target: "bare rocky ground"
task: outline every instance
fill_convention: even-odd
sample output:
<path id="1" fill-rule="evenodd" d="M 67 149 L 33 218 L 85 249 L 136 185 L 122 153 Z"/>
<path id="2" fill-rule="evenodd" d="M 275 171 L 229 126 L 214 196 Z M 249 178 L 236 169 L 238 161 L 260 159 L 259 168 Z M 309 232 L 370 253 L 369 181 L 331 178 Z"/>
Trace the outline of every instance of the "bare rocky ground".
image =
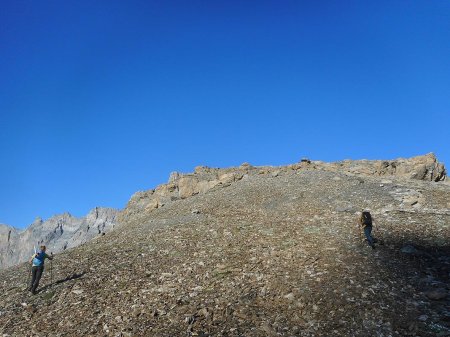
<path id="1" fill-rule="evenodd" d="M 305 161 L 298 164 L 282 167 L 253 167 L 247 164 L 235 169 L 220 170 L 200 168 L 194 174 L 183 176 L 191 182 L 179 184 L 183 175 L 174 174 L 169 184 L 135 195 L 122 213 L 121 224 L 113 231 L 80 246 L 57 255 L 53 263 L 53 284 L 48 261 L 39 294 L 34 296 L 25 291 L 28 267 L 24 264 L 0 271 L 0 331 L 6 336 L 368 336 L 450 336 L 450 302 L 449 289 L 450 267 L 450 186 L 447 181 L 417 180 L 371 170 L 372 165 L 347 163 L 328 165 Z M 374 235 L 382 241 L 374 251 L 363 241 L 356 226 L 357 212 L 364 208 L 370 209 L 375 221 Z M 391 167 L 382 163 L 375 167 Z M 188 195 L 178 196 L 190 189 Z"/>

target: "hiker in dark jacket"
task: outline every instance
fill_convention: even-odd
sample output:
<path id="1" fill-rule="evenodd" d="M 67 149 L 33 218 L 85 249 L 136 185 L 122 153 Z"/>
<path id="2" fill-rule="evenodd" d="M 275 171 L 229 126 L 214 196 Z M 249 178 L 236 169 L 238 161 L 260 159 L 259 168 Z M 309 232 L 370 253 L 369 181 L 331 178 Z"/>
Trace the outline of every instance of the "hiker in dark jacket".
<path id="1" fill-rule="evenodd" d="M 46 249 L 46 246 L 42 245 L 41 247 L 40 245 L 40 251 L 36 253 L 31 257 L 30 262 L 32 265 L 32 279 L 28 289 L 30 291 L 34 294 L 36 294 L 36 289 L 38 288 L 40 280 L 44 270 L 44 260 L 47 258 L 51 260 L 53 259 L 53 254 L 49 255 L 45 253 Z"/>
<path id="2" fill-rule="evenodd" d="M 359 218 L 359 226 L 362 231 L 364 231 L 365 236 L 368 243 L 373 249 L 375 249 L 375 245 L 376 239 L 373 238 L 371 234 L 373 226 L 372 216 L 371 215 L 369 211 L 365 210 L 363 210 Z"/>

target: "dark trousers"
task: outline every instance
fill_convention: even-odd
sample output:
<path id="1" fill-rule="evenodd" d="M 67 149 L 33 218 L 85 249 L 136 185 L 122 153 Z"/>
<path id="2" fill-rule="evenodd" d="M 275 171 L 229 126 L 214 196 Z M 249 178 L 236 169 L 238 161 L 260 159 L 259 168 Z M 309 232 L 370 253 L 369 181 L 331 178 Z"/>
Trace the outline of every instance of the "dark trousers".
<path id="1" fill-rule="evenodd" d="M 32 278 L 29 289 L 31 292 L 35 293 L 37 288 L 38 288 L 40 280 L 44 270 L 44 266 L 33 266 L 32 269 Z"/>
<path id="2" fill-rule="evenodd" d="M 374 239 L 371 235 L 372 230 L 372 226 L 368 225 L 367 224 L 364 228 L 364 233 L 367 239 L 369 245 L 372 246 L 374 245 Z"/>

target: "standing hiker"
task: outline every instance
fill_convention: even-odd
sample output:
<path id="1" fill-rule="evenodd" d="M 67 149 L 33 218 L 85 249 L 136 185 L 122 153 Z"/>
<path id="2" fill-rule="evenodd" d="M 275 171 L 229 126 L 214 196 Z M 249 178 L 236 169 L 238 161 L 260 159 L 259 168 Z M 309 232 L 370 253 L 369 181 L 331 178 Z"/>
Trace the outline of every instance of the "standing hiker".
<path id="1" fill-rule="evenodd" d="M 376 239 L 373 238 L 371 234 L 373 225 L 372 217 L 369 211 L 365 210 L 363 210 L 359 218 L 359 224 L 360 230 L 364 231 L 365 236 L 368 243 L 373 249 L 375 249 L 375 245 Z"/>
<path id="2" fill-rule="evenodd" d="M 42 245 L 41 247 L 40 245 L 40 251 L 36 253 L 31 257 L 30 262 L 31 264 L 32 262 L 32 279 L 30 284 L 28 290 L 32 292 L 32 294 L 36 294 L 36 290 L 39 285 L 39 282 L 41 278 L 42 274 L 44 270 L 44 260 L 47 258 L 51 260 L 53 259 L 53 254 L 49 255 L 45 253 L 46 249 L 46 245 Z"/>

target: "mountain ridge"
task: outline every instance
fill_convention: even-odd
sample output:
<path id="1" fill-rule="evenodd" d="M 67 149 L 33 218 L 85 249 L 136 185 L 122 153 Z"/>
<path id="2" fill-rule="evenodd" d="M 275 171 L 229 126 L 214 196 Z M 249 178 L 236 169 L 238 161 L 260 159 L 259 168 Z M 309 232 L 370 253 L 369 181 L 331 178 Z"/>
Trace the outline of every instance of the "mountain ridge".
<path id="1" fill-rule="evenodd" d="M 254 167 L 248 164 L 226 169 L 199 167 L 192 174 L 173 173 L 167 184 L 135 194 L 118 217 L 114 230 L 57 255 L 53 263 L 53 284 L 47 269 L 37 297 L 24 292 L 28 265 L 22 264 L 0 271 L 0 331 L 9 336 L 221 336 L 225 337 L 288 336 L 314 337 L 321 336 L 435 337 L 450 335 L 450 203 L 450 185 L 447 180 L 433 181 L 436 162 L 427 157 L 414 160 L 407 170 L 395 168 L 396 175 L 377 170 L 382 164 L 355 162 L 323 164 L 306 159 L 287 167 Z M 366 244 L 357 227 L 357 217 L 362 208 L 369 208 L 374 218 L 374 236 L 380 240 L 375 250 Z"/>
<path id="2" fill-rule="evenodd" d="M 320 161 L 313 161 L 307 158 L 300 159 L 299 163 L 281 166 L 253 166 L 247 163 L 242 163 L 239 167 L 221 168 L 212 168 L 205 166 L 197 166 L 192 173 L 171 172 L 168 183 L 159 185 L 155 188 L 133 194 L 124 209 L 115 213 L 121 222 L 135 213 L 149 212 L 172 201 L 181 199 L 219 187 L 228 185 L 246 177 L 250 171 L 258 170 L 258 174 L 272 174 L 277 175 L 288 170 L 322 170 L 334 172 L 338 171 L 353 175 L 370 176 L 393 176 L 408 179 L 431 181 L 445 181 L 447 176 L 444 164 L 440 163 L 432 152 L 424 155 L 408 158 L 399 158 L 392 160 L 369 160 L 365 159 L 355 160 L 346 159 L 341 161 L 328 163 Z M 74 247 L 95 237 L 92 232 L 88 233 L 91 226 L 85 226 L 85 232 L 77 239 L 63 237 L 64 244 L 54 240 L 48 242 L 38 233 L 34 233 L 35 239 L 31 239 L 27 231 L 44 226 L 49 226 L 50 230 L 68 230 L 75 235 L 81 234 L 76 227 L 82 225 L 83 220 L 79 221 L 68 212 L 53 216 L 45 221 L 38 216 L 30 226 L 22 230 L 3 224 L 8 228 L 0 236 L 0 269 L 25 261 L 33 252 L 34 247 L 42 243 L 52 247 L 55 253 Z M 97 224 L 98 228 L 102 227 L 97 234 L 102 234 L 114 227 L 115 221 L 107 220 L 105 224 Z M 85 218 L 89 217 L 91 213 L 103 208 L 96 207 L 88 213 Z M 56 222 L 64 222 L 64 229 Z M 74 221 L 78 224 L 74 228 L 70 223 Z M 10 237 L 17 238 L 15 242 L 10 242 Z M 25 241 L 21 239 L 22 235 L 29 238 Z M 413 202 L 417 202 L 413 196 Z"/>
<path id="3" fill-rule="evenodd" d="M 67 212 L 61 214 L 55 215 L 44 221 L 41 217 L 37 217 L 33 223 L 26 228 L 21 230 L 4 224 L 0 232 L 0 269 L 8 267 L 27 260 L 41 244 L 47 245 L 50 251 L 57 253 L 66 249 L 71 248 L 90 240 L 96 236 L 111 230 L 115 225 L 115 219 L 118 211 L 111 208 L 106 208 L 96 207 L 83 217 L 76 217 Z"/>
<path id="4" fill-rule="evenodd" d="M 164 206 L 166 203 L 206 192 L 217 187 L 226 186 L 247 177 L 250 171 L 257 172 L 257 174 L 271 174 L 276 176 L 286 171 L 317 170 L 336 172 L 344 172 L 349 175 L 394 177 L 406 179 L 432 181 L 438 182 L 447 180 L 445 164 L 439 163 L 433 152 L 427 154 L 406 159 L 400 158 L 393 160 L 346 160 L 329 163 L 302 158 L 299 163 L 281 166 L 253 166 L 248 163 L 243 163 L 239 167 L 223 168 L 212 168 L 205 166 L 197 166 L 193 173 L 187 173 L 171 172 L 168 183 L 159 185 L 153 189 L 137 192 L 131 197 L 126 207 L 119 215 L 119 219 L 123 220 L 135 213 L 150 212 L 154 209 Z"/>

